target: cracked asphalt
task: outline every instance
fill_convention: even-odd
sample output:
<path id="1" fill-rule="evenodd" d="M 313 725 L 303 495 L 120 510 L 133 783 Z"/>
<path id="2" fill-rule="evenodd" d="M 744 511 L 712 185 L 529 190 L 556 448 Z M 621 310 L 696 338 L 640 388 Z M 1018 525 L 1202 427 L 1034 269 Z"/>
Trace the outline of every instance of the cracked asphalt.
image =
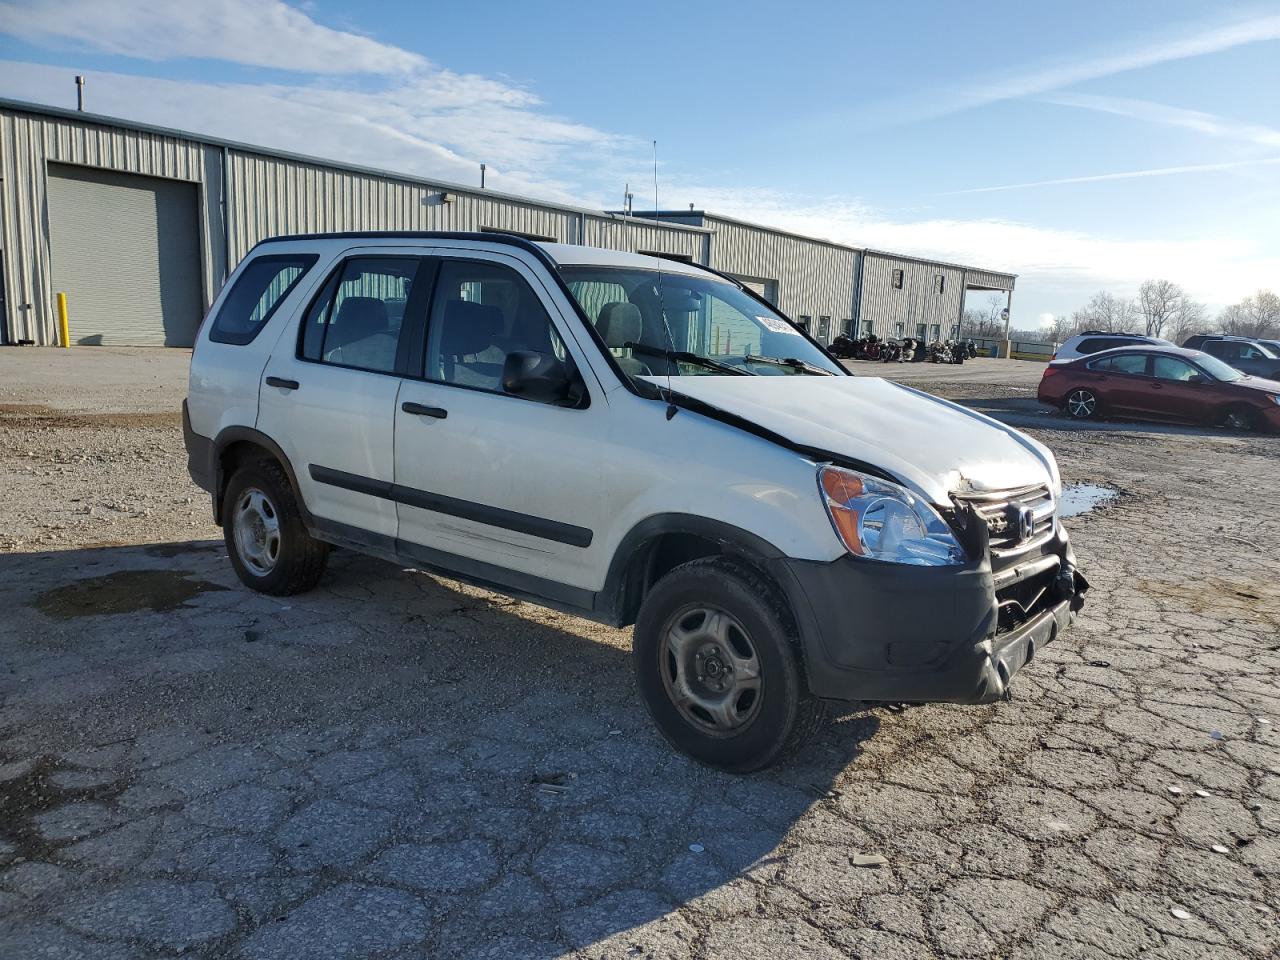
<path id="1" fill-rule="evenodd" d="M 182 392 L 180 351 L 101 353 L 101 391 L 89 360 L 77 358 L 75 389 L 41 391 L 48 375 L 10 376 L 0 417 L 0 954 L 0 958 L 350 958 L 733 957 L 1266 958 L 1280 950 L 1280 439 L 1126 426 L 1080 431 L 1050 417 L 1034 431 L 1056 451 L 1067 481 L 1109 484 L 1117 498 L 1066 523 L 1093 588 L 1077 625 L 1018 675 L 1012 701 L 981 708 L 933 706 L 844 711 L 793 764 L 745 778 L 709 771 L 672 752 L 652 729 L 631 681 L 628 633 L 341 551 L 316 592 L 279 600 L 242 590 L 186 473 L 177 423 L 118 419 L 167 409 Z M 974 403 L 1018 394 L 995 367 L 954 384 L 934 373 L 925 388 Z M 112 378 L 139 355 L 159 371 L 145 401 L 115 395 Z M 66 507 L 72 489 L 89 512 Z"/>

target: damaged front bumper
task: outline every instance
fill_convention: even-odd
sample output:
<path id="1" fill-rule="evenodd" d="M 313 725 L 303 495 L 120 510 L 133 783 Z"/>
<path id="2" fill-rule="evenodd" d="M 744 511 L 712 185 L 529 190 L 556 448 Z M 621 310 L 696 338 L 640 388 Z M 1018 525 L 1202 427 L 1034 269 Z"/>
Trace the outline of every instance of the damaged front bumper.
<path id="1" fill-rule="evenodd" d="M 792 598 L 810 689 L 816 696 L 843 701 L 987 703 L 1006 697 L 1014 675 L 1070 625 L 1089 585 L 1077 569 L 1066 531 L 1056 524 L 1052 535 L 1014 559 L 995 557 L 985 548 L 981 559 L 960 567 L 911 567 L 880 563 L 847 556 L 831 562 L 778 559 L 775 572 Z"/>

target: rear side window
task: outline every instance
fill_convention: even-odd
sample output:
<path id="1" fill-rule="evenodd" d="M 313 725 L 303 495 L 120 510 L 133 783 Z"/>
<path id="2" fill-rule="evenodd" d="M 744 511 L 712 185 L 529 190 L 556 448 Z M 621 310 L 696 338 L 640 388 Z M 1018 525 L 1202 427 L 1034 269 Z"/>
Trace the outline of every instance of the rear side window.
<path id="1" fill-rule="evenodd" d="M 1089 369 L 1136 375 L 1146 375 L 1147 357 L 1143 354 L 1123 354 L 1123 355 L 1101 358 L 1088 364 Z"/>
<path id="2" fill-rule="evenodd" d="M 394 373 L 396 368 L 401 328 L 422 260 L 414 257 L 353 257 L 345 262 L 340 272 L 334 275 L 310 309 L 301 332 L 301 355 L 303 359 L 382 373 Z"/>
<path id="3" fill-rule="evenodd" d="M 315 255 L 272 255 L 260 256 L 247 265 L 236 280 L 214 319 L 209 336 L 212 342 L 236 345 L 245 345 L 251 342 L 317 259 Z"/>
<path id="4" fill-rule="evenodd" d="M 1143 341 L 1124 337 L 1108 337 L 1106 338 L 1091 338 L 1081 341 L 1077 348 L 1081 354 L 1092 354 L 1102 350 L 1128 346 L 1142 345 Z"/>

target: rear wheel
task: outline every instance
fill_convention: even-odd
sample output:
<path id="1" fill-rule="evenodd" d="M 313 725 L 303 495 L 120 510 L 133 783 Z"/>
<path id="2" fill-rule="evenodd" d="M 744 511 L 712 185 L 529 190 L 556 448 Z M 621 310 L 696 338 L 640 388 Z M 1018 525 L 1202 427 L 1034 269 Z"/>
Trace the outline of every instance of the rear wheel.
<path id="1" fill-rule="evenodd" d="M 826 706 L 808 693 L 802 674 L 789 612 L 775 588 L 748 565 L 716 556 L 699 559 L 673 569 L 654 586 L 645 600 L 636 623 L 633 656 L 638 685 L 658 729 L 673 746 L 707 765 L 742 774 L 767 767 L 799 749 L 822 726 Z"/>
<path id="2" fill-rule="evenodd" d="M 1087 419 L 1094 418 L 1098 412 L 1099 403 L 1097 397 L 1092 391 L 1082 388 L 1071 391 L 1066 397 L 1063 407 L 1065 413 L 1075 419 Z"/>
<path id="3" fill-rule="evenodd" d="M 245 464 L 235 471 L 227 486 L 222 508 L 224 539 L 233 567 L 243 584 L 259 592 L 280 596 L 303 592 L 314 587 L 324 571 L 329 551 L 328 545 L 311 537 L 305 528 L 292 487 L 282 468 L 275 461 L 259 460 Z"/>
<path id="4" fill-rule="evenodd" d="M 1246 405 L 1240 404 L 1228 408 L 1219 420 L 1221 426 L 1231 430 L 1250 431 L 1256 428 L 1258 420 L 1256 410 Z"/>

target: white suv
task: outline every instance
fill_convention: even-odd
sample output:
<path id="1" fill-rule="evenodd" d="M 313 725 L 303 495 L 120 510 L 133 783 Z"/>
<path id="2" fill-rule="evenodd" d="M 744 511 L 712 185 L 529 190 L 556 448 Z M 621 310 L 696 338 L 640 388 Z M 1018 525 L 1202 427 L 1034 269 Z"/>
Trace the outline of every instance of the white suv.
<path id="1" fill-rule="evenodd" d="M 191 476 L 210 493 L 235 572 L 249 588 L 279 596 L 309 589 L 321 579 L 330 545 L 341 545 L 615 625 L 635 624 L 634 667 L 654 723 L 674 746 L 709 764 L 735 771 L 755 770 L 778 760 L 820 725 L 827 700 L 989 702 L 1005 695 L 1013 674 L 1068 625 L 1086 587 L 1056 513 L 1061 481 L 1052 453 L 1020 432 L 946 401 L 876 378 L 853 377 L 776 309 L 734 280 L 692 264 L 498 235 L 418 233 L 307 236 L 264 241 L 238 266 L 197 337 L 184 416 Z"/>
<path id="2" fill-rule="evenodd" d="M 1174 346 L 1171 342 L 1156 337 L 1134 333 L 1116 333 L 1103 331 L 1089 330 L 1071 337 L 1059 346 L 1052 357 L 1050 362 L 1066 362 L 1109 349 L 1132 346 Z"/>

